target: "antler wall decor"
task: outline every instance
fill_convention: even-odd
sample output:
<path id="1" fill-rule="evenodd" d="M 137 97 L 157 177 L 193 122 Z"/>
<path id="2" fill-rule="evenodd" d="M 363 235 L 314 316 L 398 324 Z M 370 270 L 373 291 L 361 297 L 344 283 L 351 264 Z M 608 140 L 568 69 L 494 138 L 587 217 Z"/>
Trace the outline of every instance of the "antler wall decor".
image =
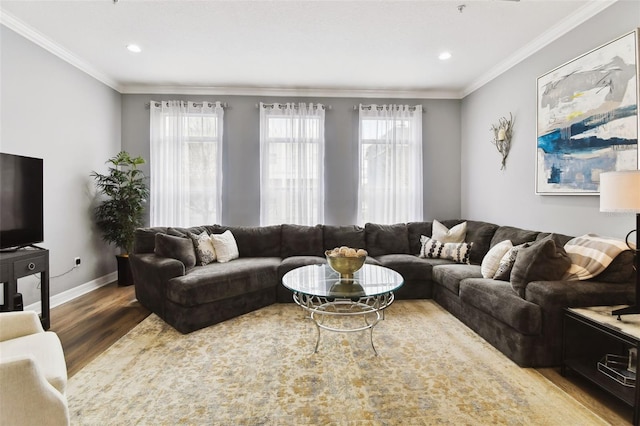
<path id="1" fill-rule="evenodd" d="M 511 145 L 512 129 L 514 120 L 510 112 L 510 118 L 506 119 L 505 117 L 500 118 L 497 125 L 492 125 L 491 128 L 494 134 L 493 140 L 490 142 L 495 145 L 498 151 L 502 156 L 501 170 L 506 169 L 506 160 L 508 156 Z"/>

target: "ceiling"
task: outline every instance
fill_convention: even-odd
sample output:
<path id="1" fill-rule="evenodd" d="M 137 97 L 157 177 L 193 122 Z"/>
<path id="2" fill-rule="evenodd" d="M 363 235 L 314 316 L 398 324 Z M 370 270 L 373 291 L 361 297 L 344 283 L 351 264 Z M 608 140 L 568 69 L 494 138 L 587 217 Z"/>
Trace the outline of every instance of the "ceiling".
<path id="1" fill-rule="evenodd" d="M 235 1 L 85 0 L 65 1 L 1 0 L 1 23 L 49 50 L 122 93 L 149 93 L 286 94 L 338 96 L 367 96 L 460 98 L 476 89 L 555 39 L 612 4 L 615 0 L 514 0 L 330 1 Z M 132 42 L 141 46 L 142 53 L 131 53 L 125 47 Z M 452 58 L 443 62 L 437 58 L 442 51 L 451 51 Z"/>

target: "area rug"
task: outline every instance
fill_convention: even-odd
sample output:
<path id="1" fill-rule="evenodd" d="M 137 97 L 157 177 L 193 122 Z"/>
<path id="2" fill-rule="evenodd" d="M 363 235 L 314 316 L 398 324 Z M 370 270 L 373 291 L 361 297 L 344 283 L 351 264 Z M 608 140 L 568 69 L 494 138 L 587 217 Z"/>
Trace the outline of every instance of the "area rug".
<path id="1" fill-rule="evenodd" d="M 589 425 L 606 423 L 532 369 L 521 369 L 431 300 L 416 301 L 397 301 L 387 310 L 385 319 L 376 326 L 372 337 L 380 356 L 375 356 L 367 332 L 343 334 L 322 331 L 318 353 L 313 353 L 317 329 L 295 304 L 279 304 L 185 335 L 180 334 L 153 314 L 70 379 L 67 389 L 72 425 L 429 425 L 433 424 L 454 425 L 502 424 L 507 425 Z"/>

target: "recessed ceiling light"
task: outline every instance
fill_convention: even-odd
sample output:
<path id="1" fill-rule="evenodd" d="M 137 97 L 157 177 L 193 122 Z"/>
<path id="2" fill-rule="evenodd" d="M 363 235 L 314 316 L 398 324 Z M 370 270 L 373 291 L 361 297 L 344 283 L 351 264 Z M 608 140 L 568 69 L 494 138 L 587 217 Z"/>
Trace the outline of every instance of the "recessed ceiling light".
<path id="1" fill-rule="evenodd" d="M 131 52 L 136 53 L 140 53 L 142 49 L 141 48 L 139 45 L 133 44 L 129 44 L 128 46 L 127 44 L 127 49 Z"/>
<path id="2" fill-rule="evenodd" d="M 452 56 L 450 52 L 445 51 L 445 52 L 440 53 L 439 58 L 441 60 L 447 60 L 451 58 Z"/>

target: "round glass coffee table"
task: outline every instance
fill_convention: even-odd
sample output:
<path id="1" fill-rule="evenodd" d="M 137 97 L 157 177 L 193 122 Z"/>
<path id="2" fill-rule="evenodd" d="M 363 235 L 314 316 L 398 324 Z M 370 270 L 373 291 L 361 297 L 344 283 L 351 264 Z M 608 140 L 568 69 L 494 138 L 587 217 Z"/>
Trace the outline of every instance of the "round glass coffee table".
<path id="1" fill-rule="evenodd" d="M 379 355 L 373 343 L 373 329 L 378 322 L 384 318 L 384 310 L 394 302 L 394 292 L 403 285 L 404 279 L 400 274 L 388 268 L 375 265 L 366 264 L 349 279 L 341 278 L 339 274 L 326 264 L 304 266 L 291 270 L 282 277 L 283 285 L 293 291 L 293 300 L 300 306 L 309 313 L 317 328 L 317 337 L 314 353 L 318 350 L 321 329 L 337 332 L 355 332 L 369 330 L 371 344 L 375 355 Z M 361 321 L 348 321 L 349 317 L 361 317 Z M 341 321 L 330 321 L 337 317 L 341 317 Z"/>

